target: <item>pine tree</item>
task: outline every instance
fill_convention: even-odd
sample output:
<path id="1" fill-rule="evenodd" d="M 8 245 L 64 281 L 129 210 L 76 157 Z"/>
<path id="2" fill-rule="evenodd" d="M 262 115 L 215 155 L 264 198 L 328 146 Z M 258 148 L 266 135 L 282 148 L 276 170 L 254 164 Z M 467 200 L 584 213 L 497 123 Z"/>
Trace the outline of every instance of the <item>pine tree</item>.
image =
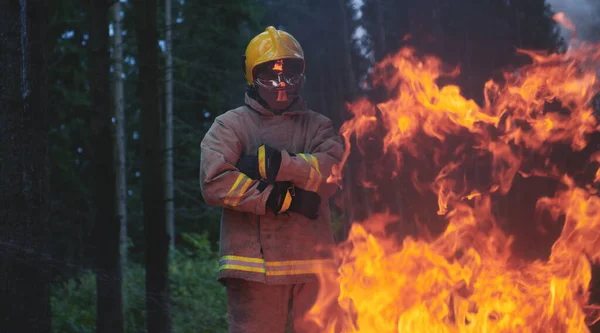
<path id="1" fill-rule="evenodd" d="M 47 51 L 46 47 L 48 22 L 46 2 L 41 0 L 24 1 L 4 1 L 0 6 L 0 43 L 2 47 L 0 54 L 0 97 L 2 108 L 0 115 L 0 154 L 1 158 L 0 189 L 0 325 L 5 331 L 51 333 L 50 290 L 50 254 L 49 250 L 50 230 L 48 223 L 48 138 Z"/>
<path id="2" fill-rule="evenodd" d="M 136 0 L 134 4 L 136 24 L 136 34 L 138 49 L 139 72 L 138 77 L 138 99 L 141 111 L 142 164 L 142 194 L 144 229 L 146 248 L 145 256 L 146 278 L 146 305 L 147 327 L 148 333 L 169 333 L 171 329 L 169 284 L 168 276 L 169 242 L 167 232 L 165 208 L 164 162 L 163 137 L 157 133 L 162 133 L 158 86 L 159 82 L 158 57 L 157 0 Z"/>
<path id="3" fill-rule="evenodd" d="M 121 226 L 118 214 L 116 197 L 117 193 L 116 184 L 115 155 L 113 150 L 112 119 L 114 115 L 114 106 L 112 102 L 109 75 L 110 65 L 108 23 L 108 2 L 104 0 L 90 0 L 88 4 L 90 30 L 89 61 L 90 102 L 92 138 L 92 160 L 95 183 L 95 216 L 94 235 L 96 266 L 97 302 L 96 331 L 100 333 L 120 333 L 124 331 L 124 325 L 122 301 L 122 274 L 120 252 L 120 236 Z"/>

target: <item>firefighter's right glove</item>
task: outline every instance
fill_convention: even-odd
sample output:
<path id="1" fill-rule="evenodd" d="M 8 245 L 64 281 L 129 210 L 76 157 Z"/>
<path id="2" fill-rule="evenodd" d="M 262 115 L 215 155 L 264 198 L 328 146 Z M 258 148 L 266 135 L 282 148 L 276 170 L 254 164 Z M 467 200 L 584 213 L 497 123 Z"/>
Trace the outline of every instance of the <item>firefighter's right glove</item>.
<path id="1" fill-rule="evenodd" d="M 281 155 L 281 151 L 277 150 L 266 145 L 262 145 L 258 148 L 257 155 L 242 155 L 236 165 L 240 172 L 245 174 L 252 179 L 256 180 L 261 179 L 272 184 L 274 182 L 280 169 L 282 157 Z"/>
<path id="2" fill-rule="evenodd" d="M 318 218 L 321 199 L 317 193 L 300 189 L 296 187 L 290 182 L 277 182 L 273 184 L 273 189 L 267 201 L 267 207 L 277 214 L 281 214 L 287 212 L 294 212 L 302 215 L 312 220 L 316 220 Z"/>

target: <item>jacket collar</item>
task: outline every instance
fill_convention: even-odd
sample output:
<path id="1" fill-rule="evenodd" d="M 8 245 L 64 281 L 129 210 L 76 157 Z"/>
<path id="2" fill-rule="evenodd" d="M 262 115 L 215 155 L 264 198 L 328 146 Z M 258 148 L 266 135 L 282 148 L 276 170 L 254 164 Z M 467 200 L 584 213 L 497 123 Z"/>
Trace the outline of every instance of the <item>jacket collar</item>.
<path id="1" fill-rule="evenodd" d="M 266 108 L 256 100 L 252 98 L 246 93 L 245 98 L 245 103 L 246 105 L 260 114 L 266 116 L 275 116 L 276 114 L 272 111 Z M 305 101 L 301 97 L 297 97 L 299 98 L 283 112 L 282 115 L 287 116 L 295 115 L 303 113 L 307 111 L 307 107 Z"/>

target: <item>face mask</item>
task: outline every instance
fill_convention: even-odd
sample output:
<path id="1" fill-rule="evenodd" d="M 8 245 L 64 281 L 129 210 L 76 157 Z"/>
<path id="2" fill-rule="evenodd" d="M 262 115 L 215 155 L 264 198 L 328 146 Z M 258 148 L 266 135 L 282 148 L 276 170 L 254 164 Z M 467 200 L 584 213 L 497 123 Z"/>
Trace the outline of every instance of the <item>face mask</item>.
<path id="1" fill-rule="evenodd" d="M 278 60 L 274 62 L 266 64 L 268 68 L 263 67 L 256 75 L 254 83 L 259 96 L 265 101 L 272 110 L 277 111 L 281 111 L 286 109 L 296 100 L 299 95 L 304 82 L 304 74 L 295 67 L 289 66 L 285 66 L 284 60 Z M 291 67 L 293 70 L 286 70 Z"/>
<path id="2" fill-rule="evenodd" d="M 287 109 L 298 97 L 303 84 L 303 77 L 298 82 L 292 85 L 283 81 L 275 87 L 273 87 L 256 84 L 256 88 L 259 96 L 267 103 L 270 108 L 276 111 L 281 111 Z"/>

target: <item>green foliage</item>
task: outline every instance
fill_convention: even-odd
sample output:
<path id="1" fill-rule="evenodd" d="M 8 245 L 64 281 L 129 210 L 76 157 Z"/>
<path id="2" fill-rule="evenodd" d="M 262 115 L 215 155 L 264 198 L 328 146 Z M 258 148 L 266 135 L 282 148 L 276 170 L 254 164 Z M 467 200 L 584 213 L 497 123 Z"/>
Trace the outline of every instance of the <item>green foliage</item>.
<path id="1" fill-rule="evenodd" d="M 343 229 L 345 225 L 347 218 L 342 210 L 332 206 L 331 213 L 331 225 L 333 233 L 337 242 L 343 241 L 344 231 Z"/>
<path id="2" fill-rule="evenodd" d="M 53 288 L 53 293 L 51 298 L 52 316 L 52 330 L 56 333 L 91 333 L 95 332 L 96 305 L 95 301 L 96 297 L 96 289 L 95 276 L 89 273 L 76 280 L 74 279 Z"/>
<path id="3" fill-rule="evenodd" d="M 218 333 L 227 331 L 226 304 L 225 288 L 216 281 L 218 255 L 212 251 L 206 234 L 185 234 L 184 238 L 188 244 L 187 251 L 174 251 L 171 261 L 170 271 L 173 325 L 173 333 Z M 74 279 L 53 286 L 51 303 L 53 316 L 53 333 L 95 333 L 96 293 L 95 274 L 88 272 L 78 279 Z M 125 274 L 124 292 L 125 332 L 130 333 L 145 333 L 145 306 L 144 269 L 138 264 L 132 264 Z"/>
<path id="4" fill-rule="evenodd" d="M 184 253 L 176 252 L 172 258 L 170 273 L 172 284 L 171 292 L 173 301 L 172 315 L 174 324 L 173 329 L 175 333 L 190 333 L 194 332 L 205 333 L 218 333 L 227 331 L 226 300 L 225 288 L 216 282 L 218 256 L 212 250 L 206 234 L 184 234 L 183 237 L 190 245 L 191 250 L 184 251 Z"/>

